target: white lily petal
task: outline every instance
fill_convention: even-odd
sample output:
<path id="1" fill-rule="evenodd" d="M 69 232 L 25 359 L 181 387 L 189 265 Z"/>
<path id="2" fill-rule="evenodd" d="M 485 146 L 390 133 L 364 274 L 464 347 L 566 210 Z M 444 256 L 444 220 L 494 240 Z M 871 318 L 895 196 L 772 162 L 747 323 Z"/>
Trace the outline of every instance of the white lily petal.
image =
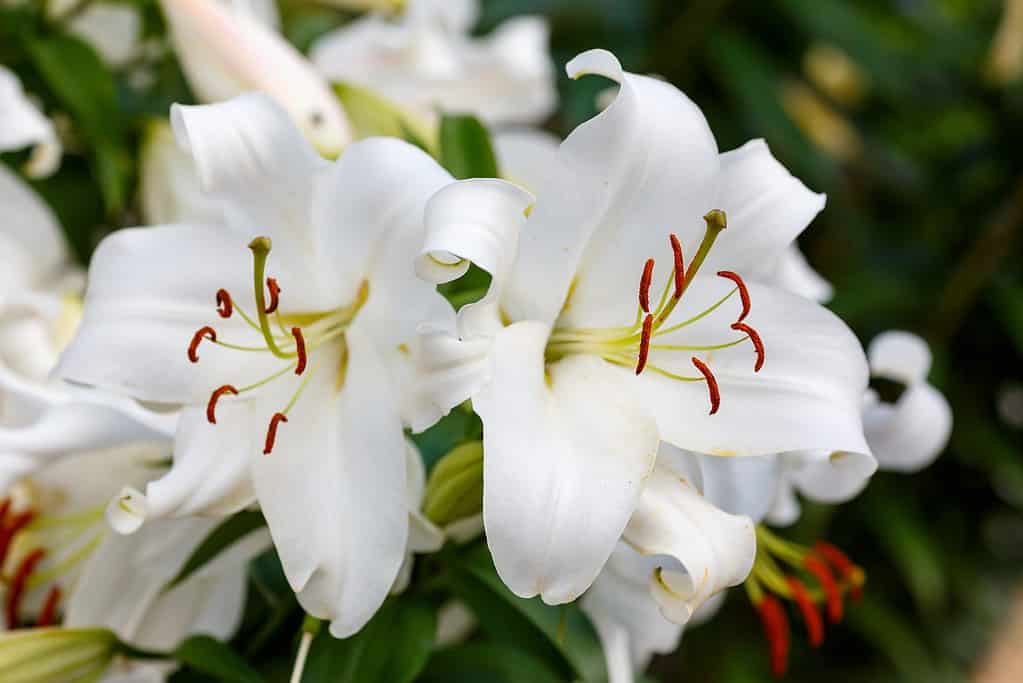
<path id="1" fill-rule="evenodd" d="M 915 472 L 927 467 L 942 452 L 950 437 L 953 421 L 951 408 L 942 393 L 924 381 L 907 386 L 895 404 L 878 403 L 866 407 L 864 413 L 864 427 L 867 439 L 881 469 L 905 472 Z"/>
<path id="2" fill-rule="evenodd" d="M 236 304 L 253 313 L 255 308 L 251 271 L 251 257 L 245 237 L 215 226 L 168 226 L 152 228 L 119 230 L 103 240 L 92 258 L 83 320 L 76 337 L 66 349 L 55 373 L 62 378 L 155 402 L 205 404 L 213 388 L 227 384 L 241 386 L 280 369 L 270 353 L 241 353 L 205 342 L 198 348 L 199 363 L 190 363 L 186 353 L 194 334 L 203 326 L 214 325 L 221 340 L 244 345 L 262 346 L 262 337 L 247 326 L 237 315 L 226 321 L 216 315 L 215 292 L 222 287 L 231 292 Z M 288 292 L 293 299 L 302 291 Z M 282 283 L 292 276 L 285 274 Z"/>
<path id="3" fill-rule="evenodd" d="M 613 549 L 637 501 L 645 479 L 653 465 L 658 443 L 655 425 L 631 402 L 626 385 L 601 359 L 581 356 L 568 358 L 545 369 L 544 350 L 549 328 L 537 322 L 522 322 L 504 329 L 495 337 L 493 377 L 473 402 L 484 423 L 484 519 L 489 543 L 498 573 L 513 592 L 525 598 L 540 594 L 549 605 L 572 601 L 586 590 Z"/>
<path id="4" fill-rule="evenodd" d="M 405 474 L 406 443 L 390 382 L 380 380 L 388 373 L 372 341 L 357 324 L 346 332 L 349 354 L 343 388 L 336 390 L 336 373 L 326 368 L 314 375 L 290 415 L 294 425 L 282 424 L 272 454 L 257 459 L 253 471 L 256 490 L 290 583 L 307 613 L 332 621 L 330 633 L 339 638 L 355 633 L 368 621 L 386 598 L 405 556 L 408 533 Z"/>
<path id="5" fill-rule="evenodd" d="M 722 267 L 742 273 L 755 279 L 768 274 L 767 270 L 781 258 L 795 239 L 824 207 L 826 199 L 824 195 L 811 192 L 773 157 L 765 142 L 759 139 L 750 141 L 738 149 L 722 154 L 718 193 L 719 207 L 727 213 L 728 228 L 721 233 L 705 265 L 709 272 Z"/>
<path id="6" fill-rule="evenodd" d="M 700 109 L 673 86 L 655 79 L 625 73 L 614 55 L 601 49 L 580 54 L 566 66 L 570 77 L 596 73 L 621 83 L 620 92 L 611 107 L 573 131 L 558 150 L 558 181 L 541 195 L 520 240 L 519 256 L 503 303 L 510 317 L 552 323 L 560 313 L 574 276 L 573 298 L 561 317 L 568 324 L 585 320 L 585 327 L 620 325 L 634 315 L 636 287 L 646 259 L 655 254 L 671 254 L 667 233 L 676 231 L 690 254 L 704 232 L 701 216 L 713 207 L 719 157 L 714 139 Z"/>
<path id="7" fill-rule="evenodd" d="M 867 385 L 866 360 L 855 336 L 838 317 L 818 304 L 794 295 L 749 283 L 752 311 L 747 322 L 759 331 L 766 349 L 762 371 L 753 373 L 755 354 L 750 343 L 707 352 L 651 351 L 649 363 L 688 376 L 698 375 L 690 362 L 691 355 L 701 358 L 714 373 L 720 392 L 720 410 L 710 416 L 707 384 L 703 382 L 684 382 L 668 378 L 647 369 L 637 379 L 638 395 L 657 420 L 662 439 L 687 450 L 714 455 L 761 455 L 807 450 L 846 451 L 869 455 L 860 417 L 863 393 Z M 742 337 L 728 329 L 736 315 L 737 299 L 727 303 L 695 324 L 678 332 L 678 342 L 670 335 L 663 338 L 663 343 L 714 344 Z M 680 318 L 699 312 L 732 290 L 732 284 L 720 278 L 696 278 L 685 294 L 686 309 Z M 633 376 L 633 368 L 620 368 L 622 375 Z"/>
<path id="8" fill-rule="evenodd" d="M 49 206 L 21 179 L 4 166 L 0 166 L 0 204 L 4 207 L 5 217 L 0 232 L 0 261 L 2 273 L 0 283 L 5 294 L 0 297 L 0 307 L 10 299 L 9 293 L 23 289 L 27 286 L 40 284 L 44 278 L 55 276 L 59 268 L 69 261 L 68 251 L 63 235 L 56 218 Z"/>
<path id="9" fill-rule="evenodd" d="M 525 222 L 528 209 L 535 200 L 531 194 L 510 183 L 494 179 L 473 179 L 452 184 L 438 191 L 427 204 L 425 217 L 426 235 L 422 250 L 416 262 L 416 270 L 420 277 L 436 285 L 462 277 L 472 262 L 491 275 L 490 288 L 478 302 L 464 305 L 458 312 L 458 333 L 461 338 L 492 334 L 501 327 L 498 305 L 505 281 L 515 260 L 520 230 Z"/>
<path id="10" fill-rule="evenodd" d="M 435 552 L 442 547 L 444 540 L 444 533 L 420 512 L 426 481 L 426 474 L 425 467 L 418 449 L 410 440 L 406 440 L 406 497 L 409 513 L 409 527 L 408 550 L 412 553 L 424 553 Z"/>
<path id="11" fill-rule="evenodd" d="M 557 158 L 560 141 L 556 136 L 545 131 L 530 129 L 514 129 L 505 131 L 498 131 L 493 136 L 493 145 L 502 177 L 517 184 L 535 194 L 554 186 L 556 175 L 559 167 Z"/>
<path id="12" fill-rule="evenodd" d="M 141 205 L 146 224 L 155 225 L 189 222 L 211 224 L 221 220 L 224 211 L 216 199 L 203 193 L 192 156 L 177 145 L 171 126 L 163 121 L 155 121 L 147 124 L 141 149 L 140 172 Z"/>
<path id="13" fill-rule="evenodd" d="M 663 556 L 662 560 L 650 579 L 651 591 L 664 616 L 675 623 L 684 624 L 706 600 L 728 587 L 742 583 L 752 569 L 756 548 L 754 524 L 749 518 L 724 513 L 706 501 L 692 484 L 663 469 L 656 469 L 649 479 L 636 510 L 623 535 L 624 540 L 644 556 Z"/>
<path id="14" fill-rule="evenodd" d="M 448 330 L 425 327 L 417 335 L 412 346 L 412 356 L 415 369 L 414 380 L 405 393 L 403 411 L 413 431 L 418 433 L 428 428 L 453 409 L 478 392 L 490 377 L 490 366 L 489 356 L 492 346 L 491 339 L 484 337 L 462 340 Z"/>
<path id="15" fill-rule="evenodd" d="M 783 475 L 783 468 L 777 457 L 768 456 L 754 457 L 721 457 L 704 455 L 699 457 L 702 474 L 702 494 L 708 502 L 724 512 L 748 517 L 758 524 L 766 515 L 774 502 L 778 481 Z"/>
<path id="16" fill-rule="evenodd" d="M 796 494 L 795 487 L 788 479 L 783 477 L 779 482 L 772 505 L 765 518 L 766 522 L 773 526 L 784 527 L 794 524 L 799 518 L 801 514 L 801 505 Z"/>
<path id="17" fill-rule="evenodd" d="M 655 568 L 652 558 L 643 557 L 625 543 L 620 542 L 591 588 L 581 600 L 581 607 L 593 621 L 604 647 L 610 678 L 613 683 L 630 683 L 635 673 L 644 670 L 654 654 L 666 654 L 677 650 L 684 626 L 667 621 L 650 594 L 650 578 Z"/>
<path id="18" fill-rule="evenodd" d="M 40 111 L 25 95 L 18 77 L 6 67 L 0 66 L 0 151 L 15 150 L 30 146 L 35 146 L 27 171 L 30 176 L 39 177 L 48 175 L 55 171 L 59 163 L 61 155 L 61 146 L 52 123 Z"/>
<path id="19" fill-rule="evenodd" d="M 834 291 L 832 285 L 813 269 L 807 261 L 797 245 L 793 243 L 784 251 L 770 274 L 758 274 L 758 278 L 779 288 L 824 304 L 832 298 Z"/>
<path id="20" fill-rule="evenodd" d="M 877 462 L 873 456 L 863 453 L 836 451 L 809 451 L 800 453 L 790 453 L 782 456 L 790 472 L 789 477 L 799 492 L 815 501 L 833 504 L 849 500 L 861 492 L 877 468 Z"/>
<path id="21" fill-rule="evenodd" d="M 351 129 L 344 112 L 325 81 L 295 48 L 272 29 L 262 24 L 247 11 L 232 11 L 214 0 L 161 0 L 179 58 L 193 89 L 204 102 L 219 102 L 253 90 L 265 92 L 286 109 L 294 122 L 322 154 L 335 158 L 351 139 Z"/>
<path id="22" fill-rule="evenodd" d="M 454 521 L 446 526 L 443 531 L 446 538 L 458 544 L 464 544 L 482 536 L 484 529 L 483 515 L 482 513 Z"/>
<path id="23" fill-rule="evenodd" d="M 209 424 L 204 407 L 190 406 L 183 409 L 174 443 L 173 463 L 168 474 L 146 485 L 146 517 L 220 516 L 231 514 L 249 505 L 255 499 L 250 477 L 251 462 L 262 440 L 258 425 L 263 419 L 252 400 L 224 400 L 218 404 L 216 412 L 217 424 Z"/>
<path id="24" fill-rule="evenodd" d="M 423 25 L 440 26 L 452 33 L 469 33 L 477 22 L 480 11 L 480 0 L 408 0 L 404 18 L 412 25 Z"/>
<path id="25" fill-rule="evenodd" d="M 269 533 L 264 529 L 257 529 L 234 542 L 204 566 L 171 590 L 161 592 L 149 607 L 143 619 L 133 634 L 132 643 L 138 647 L 160 651 L 173 650 L 186 636 L 202 634 L 224 640 L 229 639 L 237 629 L 241 621 L 247 589 L 247 562 L 271 545 Z"/>
<path id="26" fill-rule="evenodd" d="M 330 281 L 317 284 L 329 299 L 347 303 L 353 300 L 364 280 L 369 279 L 369 298 L 359 314 L 360 324 L 367 326 L 387 360 L 393 362 L 400 353 L 398 346 L 411 343 L 418 325 L 424 320 L 448 320 L 452 315 L 450 307 L 434 287 L 416 278 L 413 261 L 423 240 L 423 218 L 425 207 L 431 196 L 454 179 L 428 155 L 413 145 L 395 139 L 371 138 L 351 145 L 327 173 L 319 177 L 313 193 L 312 219 L 318 247 L 313 269 L 329 275 Z"/>
<path id="27" fill-rule="evenodd" d="M 932 359 L 929 347 L 922 338 L 909 332 L 894 330 L 877 335 L 870 343 L 867 350 L 871 374 L 907 384 L 913 384 L 926 381 L 931 365 Z"/>

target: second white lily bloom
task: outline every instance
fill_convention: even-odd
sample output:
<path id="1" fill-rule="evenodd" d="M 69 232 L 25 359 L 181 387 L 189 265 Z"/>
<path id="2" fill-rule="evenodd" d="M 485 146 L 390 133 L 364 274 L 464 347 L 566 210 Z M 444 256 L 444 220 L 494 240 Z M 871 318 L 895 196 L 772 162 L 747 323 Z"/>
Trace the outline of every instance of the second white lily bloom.
<path id="1" fill-rule="evenodd" d="M 484 300 L 460 310 L 457 329 L 425 331 L 417 346 L 422 389 L 415 424 L 421 427 L 469 396 L 484 422 L 485 474 L 484 519 L 498 573 L 515 593 L 557 603 L 574 600 L 590 585 L 621 537 L 641 547 L 628 530 L 661 441 L 689 451 L 720 456 L 754 456 L 793 452 L 845 453 L 819 462 L 821 471 L 850 467 L 866 478 L 876 467 L 863 436 L 860 407 L 867 380 L 866 360 L 856 339 L 840 320 L 817 304 L 741 278 L 784 252 L 824 203 L 776 163 L 762 143 L 721 156 L 701 111 L 679 91 L 662 81 L 625 73 L 611 53 L 591 50 L 568 64 L 569 75 L 601 74 L 622 84 L 616 100 L 604 113 L 576 129 L 561 146 L 555 170 L 526 221 L 532 197 L 514 185 L 497 181 L 466 181 L 442 190 L 427 208 L 427 241 L 419 265 L 421 275 L 437 282 L 461 276 L 471 260 L 492 274 L 492 286 Z M 720 588 L 745 577 L 721 578 Z"/>
<path id="2" fill-rule="evenodd" d="M 183 406 L 171 473 L 140 492 L 125 491 L 112 521 L 128 532 L 146 517 L 228 513 L 259 500 L 289 580 L 309 614 L 332 621 L 331 631 L 340 638 L 355 632 L 372 616 L 393 584 L 405 556 L 409 525 L 400 379 L 408 374 L 408 348 L 420 319 L 450 319 L 452 310 L 434 288 L 415 277 L 412 261 L 422 240 L 422 217 L 427 198 L 453 179 L 423 152 L 398 140 L 374 139 L 353 145 L 335 164 L 319 158 L 280 108 L 263 95 L 246 95 L 219 105 L 173 108 L 172 120 L 179 143 L 192 154 L 203 187 L 221 201 L 225 222 L 211 225 L 177 225 L 121 231 L 107 238 L 94 255 L 81 331 L 64 356 L 60 371 L 63 377 L 146 400 Z"/>

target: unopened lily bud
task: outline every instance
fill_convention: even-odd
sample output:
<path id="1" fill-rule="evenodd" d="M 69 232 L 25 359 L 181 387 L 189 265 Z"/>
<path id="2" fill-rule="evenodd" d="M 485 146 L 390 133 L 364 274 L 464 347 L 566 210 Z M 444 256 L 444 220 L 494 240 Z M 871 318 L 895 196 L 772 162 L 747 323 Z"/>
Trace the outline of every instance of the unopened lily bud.
<path id="1" fill-rule="evenodd" d="M 472 441 L 458 446 L 442 457 L 431 473 L 427 484 L 424 502 L 424 512 L 431 521 L 442 527 L 480 514 L 482 510 L 483 468 L 483 444 L 479 441 Z"/>
<path id="2" fill-rule="evenodd" d="M 9 683 L 61 683 L 93 679 L 106 670 L 117 651 L 118 640 L 110 630 L 98 628 L 76 629 L 54 628 L 38 628 L 27 630 L 17 630 L 0 635 L 0 669 L 3 673 L 3 680 Z"/>

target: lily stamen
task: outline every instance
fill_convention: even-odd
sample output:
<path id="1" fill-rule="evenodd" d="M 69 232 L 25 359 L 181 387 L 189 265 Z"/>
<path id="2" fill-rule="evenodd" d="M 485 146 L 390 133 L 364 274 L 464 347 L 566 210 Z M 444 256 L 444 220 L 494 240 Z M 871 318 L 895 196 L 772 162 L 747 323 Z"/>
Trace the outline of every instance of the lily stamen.
<path id="1" fill-rule="evenodd" d="M 291 328 L 291 332 L 294 338 L 296 347 L 297 361 L 296 367 L 294 371 L 296 375 L 301 375 L 305 370 L 307 363 L 307 359 L 305 342 L 301 328 L 297 326 Z"/>
<path id="2" fill-rule="evenodd" d="M 707 383 L 711 406 L 709 414 L 712 415 L 716 413 L 720 406 L 720 391 L 715 377 L 709 367 L 702 361 L 698 358 L 694 356 L 691 360 L 693 364 L 702 375 Z"/>
<path id="3" fill-rule="evenodd" d="M 42 548 L 36 548 L 21 560 L 12 578 L 6 598 L 5 607 L 6 622 L 8 629 L 15 629 L 18 624 L 18 613 L 28 579 L 47 552 Z"/>
<path id="4" fill-rule="evenodd" d="M 270 296 L 270 302 L 265 311 L 266 314 L 273 314 L 278 310 L 279 302 L 279 295 L 281 290 L 276 279 L 272 277 L 268 277 L 266 281 Z"/>
<path id="5" fill-rule="evenodd" d="M 225 289 L 221 288 L 216 292 L 217 312 L 221 318 L 230 318 L 233 312 L 233 302 L 229 292 Z"/>
<path id="6" fill-rule="evenodd" d="M 742 278 L 735 272 L 722 270 L 717 272 L 717 275 L 726 279 L 730 280 L 735 283 L 740 295 L 742 306 L 742 310 L 736 322 L 742 322 L 750 312 L 751 304 L 750 296 L 746 285 Z"/>
<path id="7" fill-rule="evenodd" d="M 210 424 L 216 424 L 215 409 L 217 402 L 223 395 L 227 394 L 238 395 L 239 391 L 232 385 L 223 385 L 212 392 L 211 396 L 208 402 L 206 412 L 207 419 Z"/>
<path id="8" fill-rule="evenodd" d="M 277 412 L 272 417 L 270 421 L 266 436 L 263 454 L 267 455 L 271 453 L 275 444 L 277 429 L 281 422 L 288 422 L 287 416 L 281 412 Z"/>
<path id="9" fill-rule="evenodd" d="M 754 372 L 759 372 L 763 366 L 765 358 L 765 350 L 763 342 L 757 331 L 747 324 L 741 322 L 737 322 L 730 325 L 731 329 L 745 333 L 753 345 L 757 356 L 757 359 L 754 368 Z"/>
<path id="10" fill-rule="evenodd" d="M 57 607 L 62 596 L 62 591 L 59 585 L 53 585 L 50 589 L 35 624 L 36 626 L 41 628 L 53 625 L 55 622 Z"/>
<path id="11" fill-rule="evenodd" d="M 655 261 L 651 258 L 646 261 L 641 278 L 639 292 L 639 304 L 644 313 L 650 313 L 649 297 L 649 293 Z"/>
<path id="12" fill-rule="evenodd" d="M 189 360 L 193 363 L 199 363 L 198 349 L 199 345 L 204 338 L 213 342 L 217 341 L 216 331 L 211 326 L 205 326 L 196 331 L 189 345 L 187 353 Z"/>
<path id="13" fill-rule="evenodd" d="M 812 646 L 816 648 L 822 644 L 824 637 L 824 628 L 822 619 L 816 604 L 812 601 L 804 584 L 797 578 L 790 576 L 787 581 L 795 601 L 801 613 L 806 626 L 809 640 Z"/>
<path id="14" fill-rule="evenodd" d="M 647 363 L 650 346 L 651 334 L 653 320 L 653 316 L 648 314 L 643 322 L 642 336 L 637 364 L 635 374 L 638 375 L 642 373 Z M 652 260 L 647 263 L 653 264 Z"/>

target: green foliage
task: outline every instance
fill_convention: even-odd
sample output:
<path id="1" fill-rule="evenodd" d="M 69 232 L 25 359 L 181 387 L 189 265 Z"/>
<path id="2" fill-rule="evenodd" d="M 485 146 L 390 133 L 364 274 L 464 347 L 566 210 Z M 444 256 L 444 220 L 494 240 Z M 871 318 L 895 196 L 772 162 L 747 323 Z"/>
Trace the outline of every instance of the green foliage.
<path id="1" fill-rule="evenodd" d="M 191 637 L 182 642 L 171 654 L 174 659 L 200 673 L 205 674 L 225 683 L 262 683 L 263 679 L 244 659 L 226 644 L 211 637 L 199 635 Z"/>
<path id="2" fill-rule="evenodd" d="M 475 116 L 446 114 L 441 119 L 439 135 L 439 161 L 456 179 L 479 178 L 498 178 L 497 162 L 491 143 L 488 131 Z"/>

